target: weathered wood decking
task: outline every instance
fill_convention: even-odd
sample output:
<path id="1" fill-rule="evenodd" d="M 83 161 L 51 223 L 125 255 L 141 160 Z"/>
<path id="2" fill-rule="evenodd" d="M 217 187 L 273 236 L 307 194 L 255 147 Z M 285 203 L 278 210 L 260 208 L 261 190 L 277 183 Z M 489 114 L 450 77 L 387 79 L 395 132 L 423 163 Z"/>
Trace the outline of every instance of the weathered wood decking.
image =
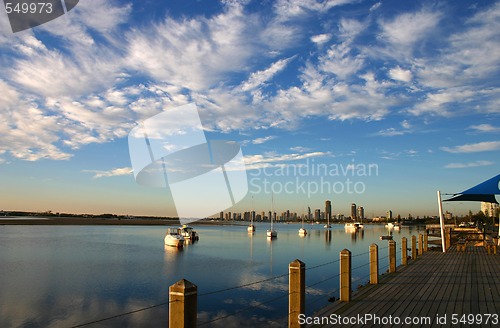
<path id="1" fill-rule="evenodd" d="M 489 318 L 489 324 L 484 324 L 487 314 L 494 314 L 500 317 L 500 255 L 487 255 L 484 247 L 467 246 L 466 252 L 457 252 L 454 245 L 447 253 L 437 252 L 427 252 L 404 267 L 399 267 L 397 272 L 382 276 L 378 285 L 366 286 L 353 295 L 353 300 L 348 303 L 337 302 L 314 314 L 315 317 L 329 317 L 332 313 L 345 317 L 362 317 L 366 314 L 371 314 L 380 317 L 398 317 L 402 320 L 406 318 L 425 317 L 431 318 L 431 325 L 412 324 L 408 325 L 383 325 L 386 327 L 419 326 L 432 327 L 471 326 L 466 324 L 451 325 L 452 315 L 459 319 L 465 314 L 483 315 L 481 327 L 500 327 L 500 322 L 494 324 L 493 316 Z M 344 327 L 363 327 L 373 326 L 373 322 L 364 322 L 364 325 L 357 324 L 351 325 L 340 325 Z M 446 325 L 437 324 L 437 316 L 443 318 L 446 314 Z M 330 323 L 325 325 L 316 325 L 313 327 L 327 327 L 340 326 Z"/>

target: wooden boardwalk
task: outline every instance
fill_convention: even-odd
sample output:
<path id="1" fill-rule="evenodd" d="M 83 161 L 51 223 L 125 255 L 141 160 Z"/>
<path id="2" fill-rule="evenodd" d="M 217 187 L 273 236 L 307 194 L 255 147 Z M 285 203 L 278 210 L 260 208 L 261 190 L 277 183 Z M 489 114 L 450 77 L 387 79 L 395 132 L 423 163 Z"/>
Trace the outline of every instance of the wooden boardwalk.
<path id="1" fill-rule="evenodd" d="M 373 326 L 382 327 L 470 327 L 469 322 L 474 322 L 476 327 L 500 327 L 500 255 L 487 255 L 484 247 L 467 246 L 466 252 L 457 252 L 454 246 L 447 253 L 437 252 L 427 252 L 404 267 L 398 267 L 397 273 L 382 275 L 378 285 L 370 285 L 362 288 L 353 294 L 352 302 L 344 303 L 338 301 L 313 315 L 321 318 L 335 316 L 336 320 L 340 320 L 337 315 L 350 318 L 354 324 L 341 324 L 331 321 L 322 325 L 314 325 L 314 327 L 368 327 Z M 394 318 L 389 321 L 381 321 L 359 322 L 351 318 L 366 318 L 365 314 L 379 317 Z M 405 324 L 404 320 L 417 320 L 421 323 Z M 400 318 L 400 324 L 396 324 L 396 317 Z M 477 324 L 481 318 L 482 324 Z M 437 322 L 440 317 L 441 324 Z"/>

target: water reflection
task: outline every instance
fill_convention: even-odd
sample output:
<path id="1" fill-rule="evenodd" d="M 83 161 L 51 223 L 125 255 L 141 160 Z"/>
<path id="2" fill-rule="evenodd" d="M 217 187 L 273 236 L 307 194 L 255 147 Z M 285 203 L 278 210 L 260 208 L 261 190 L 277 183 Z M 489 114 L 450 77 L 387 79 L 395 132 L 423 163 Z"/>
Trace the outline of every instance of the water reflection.
<path id="1" fill-rule="evenodd" d="M 247 226 L 197 226 L 196 230 L 200 233 L 200 241 L 180 249 L 165 246 L 163 241 L 164 227 L 75 227 L 0 226 L 0 326 L 70 326 L 168 301 L 168 287 L 183 277 L 196 284 L 200 295 L 238 286 L 243 287 L 199 298 L 198 303 L 200 322 L 237 312 L 248 305 L 252 308 L 239 314 L 214 322 L 213 326 L 231 326 L 230 322 L 239 322 L 243 327 L 257 326 L 270 322 L 280 323 L 287 314 L 288 264 L 297 258 L 306 263 L 306 268 L 338 260 L 340 250 L 347 247 L 354 255 L 367 252 L 371 243 L 377 243 L 380 248 L 380 259 L 387 255 L 387 242 L 378 239 L 389 232 L 381 225 L 365 225 L 364 229 L 352 234 L 345 231 L 343 225 L 332 225 L 332 230 L 326 230 L 320 225 L 311 226 L 306 236 L 301 238 L 297 233 L 299 225 L 277 225 L 279 239 L 266 239 L 267 225 L 256 224 L 257 232 L 248 235 Z M 338 263 L 333 263 L 306 272 L 306 285 L 321 283 L 307 289 L 306 302 L 319 299 L 315 307 L 327 306 L 331 290 L 336 290 L 338 279 L 326 279 L 338 273 Z M 106 327 L 141 326 L 164 326 L 168 321 L 168 305 L 107 322 Z M 396 242 L 402 237 L 411 238 L 411 234 L 419 234 L 416 226 L 393 232 Z M 368 262 L 368 254 L 353 258 L 353 267 L 359 267 Z M 353 279 L 361 279 L 367 275 L 368 266 L 364 266 L 353 274 Z M 284 298 L 262 305 L 260 303 L 280 297 Z M 286 275 L 276 279 L 268 279 L 279 275 Z"/>

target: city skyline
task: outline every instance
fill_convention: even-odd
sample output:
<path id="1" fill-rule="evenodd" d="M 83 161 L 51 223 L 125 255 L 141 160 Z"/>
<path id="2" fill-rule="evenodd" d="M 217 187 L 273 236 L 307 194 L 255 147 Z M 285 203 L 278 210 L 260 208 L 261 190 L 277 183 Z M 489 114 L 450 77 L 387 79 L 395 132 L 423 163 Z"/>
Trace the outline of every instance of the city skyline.
<path id="1" fill-rule="evenodd" d="M 81 2 L 67 14 L 30 30 L 12 33 L 5 10 L 0 9 L 0 158 L 0 210 L 176 216 L 175 206 L 170 189 L 141 187 L 134 181 L 126 137 L 134 127 L 151 116 L 192 103 L 197 104 L 206 139 L 236 141 L 241 147 L 248 178 L 249 194 L 233 207 L 219 211 L 271 210 L 273 204 L 276 212 L 284 210 L 303 213 L 325 208 L 325 199 L 331 200 L 332 213 L 349 213 L 352 202 L 363 207 L 365 216 L 383 216 L 390 209 L 396 215 L 437 216 L 437 189 L 444 194 L 457 193 L 498 174 L 500 155 L 500 56 L 500 2 L 482 0 L 474 2 L 424 1 L 419 2 L 338 0 L 332 1 L 222 1 L 218 2 L 90 0 Z M 457 214 L 480 211 L 479 203 L 444 203 L 444 209 Z M 192 203 L 204 207 L 202 198 Z"/>

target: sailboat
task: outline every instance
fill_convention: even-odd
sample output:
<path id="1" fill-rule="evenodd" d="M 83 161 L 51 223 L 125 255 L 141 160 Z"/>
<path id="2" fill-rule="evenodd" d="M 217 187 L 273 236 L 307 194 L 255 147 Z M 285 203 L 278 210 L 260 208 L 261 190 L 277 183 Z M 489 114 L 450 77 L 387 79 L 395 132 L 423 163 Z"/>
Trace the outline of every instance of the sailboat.
<path id="1" fill-rule="evenodd" d="M 302 217 L 302 227 L 299 229 L 298 234 L 299 232 L 299 236 L 303 236 L 307 235 L 307 231 L 304 227 L 304 214 Z"/>
<path id="2" fill-rule="evenodd" d="M 253 222 L 254 217 L 255 213 L 253 209 L 253 195 L 252 197 L 252 212 L 250 213 L 251 219 L 251 224 L 248 226 L 247 231 L 250 233 L 256 232 L 254 231 L 256 230 L 254 225 Z"/>
<path id="3" fill-rule="evenodd" d="M 273 229 L 273 216 L 275 215 L 274 210 L 274 199 L 272 194 L 272 211 L 270 219 L 271 223 L 270 224 L 270 229 L 267 230 L 267 237 L 269 238 L 273 238 L 277 237 L 277 231 Z"/>

